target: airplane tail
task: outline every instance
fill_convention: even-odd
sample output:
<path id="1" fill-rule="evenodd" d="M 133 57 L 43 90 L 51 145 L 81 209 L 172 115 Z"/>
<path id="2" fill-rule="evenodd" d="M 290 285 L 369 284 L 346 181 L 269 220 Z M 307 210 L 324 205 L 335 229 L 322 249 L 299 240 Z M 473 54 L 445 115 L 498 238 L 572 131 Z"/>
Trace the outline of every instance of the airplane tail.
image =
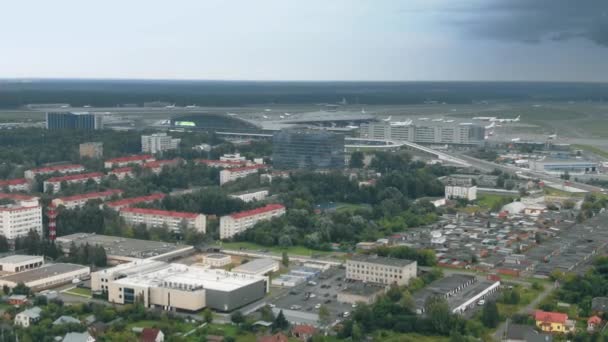
<path id="1" fill-rule="evenodd" d="M 518 115 L 514 121 L 519 122 L 520 120 L 520 115 Z"/>

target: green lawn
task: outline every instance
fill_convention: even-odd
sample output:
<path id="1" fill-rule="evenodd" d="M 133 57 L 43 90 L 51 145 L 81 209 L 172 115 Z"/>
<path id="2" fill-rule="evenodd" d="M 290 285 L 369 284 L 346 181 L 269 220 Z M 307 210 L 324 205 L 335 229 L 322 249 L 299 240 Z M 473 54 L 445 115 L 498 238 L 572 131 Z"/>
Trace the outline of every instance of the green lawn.
<path id="1" fill-rule="evenodd" d="M 255 243 L 247 242 L 223 242 L 221 245 L 222 247 L 227 249 L 238 250 L 242 248 L 255 252 L 262 250 L 268 250 L 274 253 L 281 254 L 283 251 L 287 251 L 289 254 L 305 256 L 320 255 L 329 255 L 335 253 L 335 252 L 313 250 L 309 248 L 302 246 L 293 246 L 288 248 L 284 248 L 277 246 L 266 247 Z"/>
<path id="2" fill-rule="evenodd" d="M 490 209 L 498 205 L 498 204 L 505 203 L 507 199 L 511 198 L 512 200 L 512 196 L 508 195 L 490 194 L 483 194 L 479 196 L 477 200 L 477 204 L 481 207 L 486 209 Z"/>
<path id="3" fill-rule="evenodd" d="M 256 335 L 249 332 L 238 335 L 238 329 L 235 325 L 229 324 L 217 324 L 211 323 L 204 327 L 203 331 L 210 335 L 214 335 L 227 336 L 234 337 L 236 341 L 243 342 L 256 342 Z"/>
<path id="4" fill-rule="evenodd" d="M 0 111 L 0 122 L 16 122 L 39 121 L 45 121 L 45 113 L 41 112 L 29 111 L 25 111 L 11 110 L 9 111 Z"/>
<path id="5" fill-rule="evenodd" d="M 602 149 L 594 146 L 588 145 L 575 144 L 571 146 L 573 147 L 571 148 L 578 149 L 589 152 L 595 154 L 604 158 L 608 158 L 608 151 Z"/>
<path id="6" fill-rule="evenodd" d="M 89 298 L 92 296 L 91 291 L 90 289 L 76 287 L 74 288 L 64 292 L 66 293 L 78 296 L 89 297 Z"/>
<path id="7" fill-rule="evenodd" d="M 449 341 L 449 337 L 441 336 L 436 336 L 424 335 L 413 333 L 400 334 L 398 333 L 383 331 L 374 334 L 374 341 L 393 342 L 445 342 Z"/>
<path id="8" fill-rule="evenodd" d="M 371 210 L 370 206 L 369 205 L 359 204 L 343 203 L 339 203 L 336 208 L 336 211 L 341 212 L 353 212 L 360 209 L 364 209 Z"/>

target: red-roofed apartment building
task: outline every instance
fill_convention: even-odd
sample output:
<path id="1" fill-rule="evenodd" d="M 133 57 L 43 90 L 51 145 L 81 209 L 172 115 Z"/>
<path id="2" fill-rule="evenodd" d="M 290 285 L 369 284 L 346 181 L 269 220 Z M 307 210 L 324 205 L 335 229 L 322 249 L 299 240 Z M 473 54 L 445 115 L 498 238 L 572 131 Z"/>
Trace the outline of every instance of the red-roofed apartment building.
<path id="1" fill-rule="evenodd" d="M 9 191 L 9 192 L 18 191 L 22 191 L 27 192 L 31 191 L 31 186 L 28 180 L 24 178 L 20 178 L 18 179 L 17 179 L 0 180 L 0 189 L 5 189 Z"/>
<path id="2" fill-rule="evenodd" d="M 227 239 L 252 227 L 259 221 L 268 220 L 274 217 L 278 217 L 284 215 L 286 211 L 285 206 L 278 204 L 269 204 L 263 207 L 251 210 L 239 212 L 220 217 L 220 239 Z"/>
<path id="3" fill-rule="evenodd" d="M 179 166 L 182 162 L 182 159 L 178 158 L 174 159 L 168 160 L 159 160 L 146 163 L 143 166 L 143 168 L 148 169 L 152 172 L 156 174 L 159 174 L 165 166 L 170 167 L 175 167 Z"/>
<path id="4" fill-rule="evenodd" d="M 99 192 L 95 192 L 87 193 L 76 195 L 56 198 L 52 200 L 52 205 L 56 207 L 63 206 L 68 209 L 80 208 L 85 205 L 87 201 L 97 199 L 99 199 L 103 201 L 115 195 L 120 196 L 124 191 L 117 189 L 110 189 L 105 191 Z"/>
<path id="5" fill-rule="evenodd" d="M 174 231 L 179 231 L 184 223 L 187 227 L 203 233 L 206 233 L 206 219 L 205 215 L 197 213 L 179 212 L 153 209 L 135 208 L 126 207 L 120 210 L 120 216 L 124 218 L 125 222 L 132 225 L 144 224 L 148 227 L 160 227 L 165 225 L 170 229 Z"/>
<path id="6" fill-rule="evenodd" d="M 24 175 L 26 179 L 34 179 L 38 175 L 52 174 L 56 172 L 62 174 L 83 172 L 85 170 L 84 166 L 77 164 L 71 164 L 69 165 L 61 165 L 37 168 L 25 171 Z"/>
<path id="7" fill-rule="evenodd" d="M 39 202 L 39 198 L 25 195 L 0 193 L 0 199 L 10 200 L 14 203 L 0 205 L 0 234 L 5 236 L 7 239 L 12 240 L 18 237 L 26 236 L 30 230 L 35 230 L 41 237 L 42 233 L 42 208 Z"/>
<path id="8" fill-rule="evenodd" d="M 134 164 L 143 165 L 144 163 L 151 162 L 157 160 L 151 155 L 135 155 L 110 159 L 109 159 L 104 162 L 104 168 L 109 169 L 115 167 L 122 167 Z"/>
<path id="9" fill-rule="evenodd" d="M 43 186 L 45 192 L 52 190 L 53 193 L 57 192 L 61 190 L 61 183 L 66 182 L 67 184 L 86 183 L 90 179 L 97 183 L 100 183 L 105 174 L 98 172 L 89 173 L 69 175 L 58 177 L 54 177 L 44 181 Z"/>
<path id="10" fill-rule="evenodd" d="M 259 169 L 263 169 L 266 167 L 263 165 L 250 165 L 252 166 L 238 167 L 240 168 L 225 169 L 220 172 L 220 186 L 228 182 L 236 180 L 240 178 L 243 178 L 253 174 L 257 174 Z"/>
<path id="11" fill-rule="evenodd" d="M 106 203 L 105 205 L 110 208 L 116 210 L 121 210 L 122 208 L 129 207 L 136 204 L 143 203 L 150 203 L 159 200 L 161 200 L 166 196 L 162 193 L 157 193 L 149 195 L 137 197 L 127 198 L 119 200 Z"/>

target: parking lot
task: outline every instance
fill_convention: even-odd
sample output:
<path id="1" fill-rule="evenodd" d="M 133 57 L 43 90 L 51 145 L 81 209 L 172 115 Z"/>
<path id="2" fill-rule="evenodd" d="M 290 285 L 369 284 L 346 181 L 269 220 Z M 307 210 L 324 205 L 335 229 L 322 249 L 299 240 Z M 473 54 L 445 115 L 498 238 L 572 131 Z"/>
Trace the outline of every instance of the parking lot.
<path id="1" fill-rule="evenodd" d="M 278 308 L 290 310 L 307 312 L 317 314 L 321 305 L 325 305 L 328 309 L 331 315 L 333 321 L 344 316 L 345 312 L 351 313 L 353 309 L 352 305 L 339 303 L 337 301 L 337 295 L 348 283 L 345 277 L 345 269 L 333 267 L 307 282 L 288 289 L 284 294 L 273 299 L 272 304 Z"/>

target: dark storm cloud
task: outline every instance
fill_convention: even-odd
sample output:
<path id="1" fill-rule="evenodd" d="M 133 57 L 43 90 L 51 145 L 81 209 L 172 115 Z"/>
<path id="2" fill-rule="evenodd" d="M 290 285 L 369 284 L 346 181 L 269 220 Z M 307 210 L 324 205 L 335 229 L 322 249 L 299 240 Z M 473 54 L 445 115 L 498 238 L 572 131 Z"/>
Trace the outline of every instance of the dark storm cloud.
<path id="1" fill-rule="evenodd" d="M 608 47 L 608 0 L 484 0 L 481 5 L 467 8 L 454 8 L 460 13 L 466 12 L 472 16 L 467 15 L 467 19 L 460 18 L 456 19 L 457 23 L 471 33 L 478 36 L 492 39 L 518 41 L 529 43 L 540 43 L 544 41 L 565 41 L 573 39 L 585 39 L 600 45 Z"/>

